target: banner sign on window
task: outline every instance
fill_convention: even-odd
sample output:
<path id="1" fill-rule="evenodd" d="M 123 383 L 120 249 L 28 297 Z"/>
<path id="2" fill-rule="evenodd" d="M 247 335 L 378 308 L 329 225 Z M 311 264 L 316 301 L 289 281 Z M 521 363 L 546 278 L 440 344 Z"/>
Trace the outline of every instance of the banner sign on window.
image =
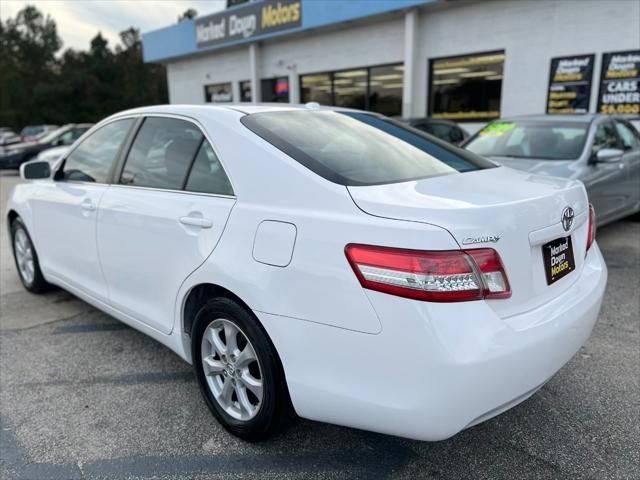
<path id="1" fill-rule="evenodd" d="M 588 113 L 589 109 L 595 54 L 553 58 L 551 62 L 546 113 L 551 114 L 575 114 Z"/>
<path id="2" fill-rule="evenodd" d="M 598 111 L 607 114 L 640 114 L 640 49 L 631 51 L 613 52 L 603 54 L 602 69 L 598 99 Z"/>

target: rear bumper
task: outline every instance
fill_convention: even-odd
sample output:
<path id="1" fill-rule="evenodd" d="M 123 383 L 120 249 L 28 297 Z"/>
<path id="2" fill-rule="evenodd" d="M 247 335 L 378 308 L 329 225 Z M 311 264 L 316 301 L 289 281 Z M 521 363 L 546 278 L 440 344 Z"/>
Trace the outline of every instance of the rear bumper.
<path id="1" fill-rule="evenodd" d="M 270 335 L 281 357 L 294 407 L 302 417 L 421 440 L 440 440 L 502 412 L 530 396 L 567 363 L 588 338 L 597 320 L 607 278 L 606 266 L 598 248 L 595 244 L 588 254 L 578 280 L 566 291 L 552 301 L 531 311 L 504 319 L 498 316 L 485 301 L 450 304 L 438 304 L 407 300 L 372 291 L 366 291 L 383 325 L 381 334 L 371 335 L 279 316 L 256 312 Z"/>

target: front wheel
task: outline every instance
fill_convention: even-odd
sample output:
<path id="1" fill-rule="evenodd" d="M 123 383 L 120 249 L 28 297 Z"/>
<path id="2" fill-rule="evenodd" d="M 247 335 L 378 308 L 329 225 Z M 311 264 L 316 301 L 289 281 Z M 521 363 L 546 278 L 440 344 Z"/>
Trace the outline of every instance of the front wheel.
<path id="1" fill-rule="evenodd" d="M 292 410 L 282 367 L 274 347 L 266 334 L 253 315 L 235 302 L 227 298 L 216 298 L 207 302 L 196 315 L 192 336 L 192 358 L 197 380 L 207 405 L 218 420 L 228 431 L 241 438 L 252 441 L 264 439 L 282 427 L 287 419 L 292 418 Z"/>
<path id="2" fill-rule="evenodd" d="M 30 236 L 22 220 L 18 216 L 11 224 L 11 231 L 14 259 L 23 286 L 29 291 L 33 293 L 42 293 L 48 290 L 51 286 L 44 278 L 40 269 L 38 257 Z"/>

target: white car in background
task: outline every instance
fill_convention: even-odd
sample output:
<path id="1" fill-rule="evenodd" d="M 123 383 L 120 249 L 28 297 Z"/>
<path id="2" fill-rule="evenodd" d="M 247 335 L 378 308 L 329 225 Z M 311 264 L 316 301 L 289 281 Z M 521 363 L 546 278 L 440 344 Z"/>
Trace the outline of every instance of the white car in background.
<path id="1" fill-rule="evenodd" d="M 45 161 L 50 162 L 52 166 L 65 155 L 70 151 L 70 146 L 59 146 L 50 148 L 39 153 L 36 158 L 37 161 Z"/>
<path id="2" fill-rule="evenodd" d="M 166 345 L 193 365 L 204 399 L 216 418 L 230 431 L 245 439 L 265 439 L 294 411 L 302 417 L 422 440 L 439 440 L 492 417 L 523 401 L 544 385 L 587 340 L 598 317 L 608 272 L 595 240 L 594 217 L 582 182 L 525 173 L 503 167 L 374 113 L 310 106 L 159 106 L 126 111 L 105 119 L 79 139 L 52 172 L 49 162 L 32 162 L 21 167 L 26 183 L 15 186 L 7 212 L 17 268 L 25 288 L 38 294 L 54 283 Z"/>

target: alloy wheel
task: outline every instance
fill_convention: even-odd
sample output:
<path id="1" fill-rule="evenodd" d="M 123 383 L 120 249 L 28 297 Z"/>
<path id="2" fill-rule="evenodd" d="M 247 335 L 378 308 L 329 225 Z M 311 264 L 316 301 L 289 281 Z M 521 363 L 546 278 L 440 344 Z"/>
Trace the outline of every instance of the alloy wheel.
<path id="1" fill-rule="evenodd" d="M 225 412 L 236 420 L 247 421 L 256 416 L 262 404 L 264 392 L 262 371 L 255 350 L 245 333 L 235 324 L 231 321 L 226 319 L 216 319 L 209 324 L 203 334 L 201 346 L 201 359 L 206 380 L 210 390 L 218 404 Z"/>
<path id="2" fill-rule="evenodd" d="M 16 261 L 20 275 L 24 282 L 28 285 L 33 283 L 35 276 L 35 268 L 33 248 L 29 239 L 24 229 L 19 228 L 15 231 L 14 238 L 14 250 L 16 258 Z"/>

